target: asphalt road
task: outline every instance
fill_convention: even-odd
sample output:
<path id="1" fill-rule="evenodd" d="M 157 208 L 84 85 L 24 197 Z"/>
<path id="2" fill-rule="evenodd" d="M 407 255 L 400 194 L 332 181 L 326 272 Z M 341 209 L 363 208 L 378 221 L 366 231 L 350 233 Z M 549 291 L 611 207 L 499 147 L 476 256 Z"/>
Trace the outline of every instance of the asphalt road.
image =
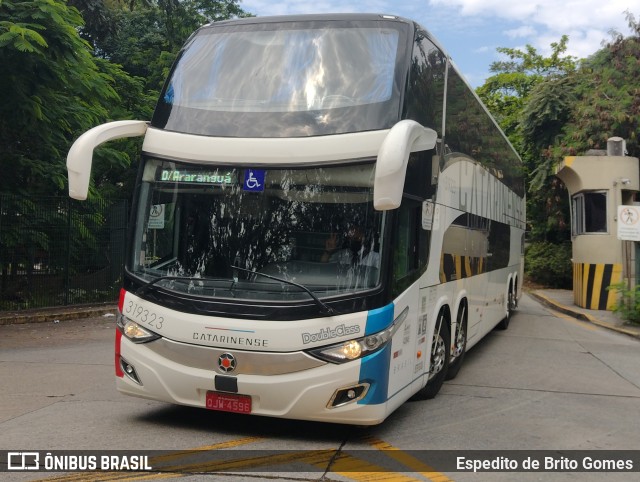
<path id="1" fill-rule="evenodd" d="M 553 450 L 558 464 L 577 450 L 639 450 L 640 442 L 640 341 L 550 311 L 525 296 L 507 331 L 494 331 L 468 353 L 458 378 L 447 382 L 435 400 L 406 403 L 379 426 L 365 428 L 225 414 L 122 396 L 115 391 L 113 377 L 114 318 L 105 317 L 54 323 L 0 326 L 0 450 L 21 451 L 95 450 L 168 451 L 152 463 L 176 468 L 173 474 L 153 472 L 139 474 L 123 472 L 55 474 L 15 472 L 0 475 L 1 480 L 29 481 L 43 479 L 69 482 L 83 480 L 147 480 L 180 477 L 187 480 L 355 480 L 359 481 L 470 480 L 637 480 L 639 467 L 635 463 L 635 473 L 580 473 L 568 467 L 555 473 L 497 472 L 475 474 L 465 470 L 447 470 L 447 465 L 430 464 L 420 456 L 439 449 L 466 456 L 470 450 L 496 451 L 496 455 L 510 455 L 512 449 L 536 459 Z"/>

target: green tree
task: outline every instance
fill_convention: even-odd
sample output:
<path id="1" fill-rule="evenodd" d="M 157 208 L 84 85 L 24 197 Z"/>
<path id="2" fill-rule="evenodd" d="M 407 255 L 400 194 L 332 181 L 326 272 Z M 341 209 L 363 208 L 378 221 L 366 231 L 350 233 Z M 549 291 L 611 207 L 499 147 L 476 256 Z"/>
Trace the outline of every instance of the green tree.
<path id="1" fill-rule="evenodd" d="M 12 167 L 10 176 L 0 177 L 0 191 L 7 193 L 52 194 L 63 190 L 66 183 L 65 157 L 71 140 L 79 133 L 107 119 L 108 106 L 118 100 L 111 78 L 96 65 L 88 45 L 78 34 L 78 27 L 82 25 L 82 18 L 77 10 L 68 6 L 65 1 L 43 0 L 20 1 L 16 0 L 1 0 L 0 5 L 0 63 L 3 67 L 3 74 L 0 78 L 0 89 L 4 94 L 0 109 L 0 164 Z"/>
<path id="2" fill-rule="evenodd" d="M 557 42 L 551 44 L 551 54 L 547 58 L 528 44 L 524 49 L 498 48 L 499 52 L 505 56 L 505 60 L 494 62 L 490 68 L 493 73 L 477 91 L 480 97 L 494 116 L 524 161 L 525 174 L 529 179 L 536 170 L 545 151 L 549 149 L 566 118 L 568 97 L 566 90 L 566 80 L 576 71 L 578 64 L 574 57 L 565 55 L 569 38 L 565 35 Z M 559 180 L 552 180 L 541 189 L 536 184 L 536 189 L 529 189 L 527 197 L 527 210 L 531 237 L 535 240 L 560 241 L 568 237 L 568 206 L 562 184 Z M 541 117 L 530 116 L 531 125 L 523 124 L 523 112 L 536 111 Z"/>
<path id="3" fill-rule="evenodd" d="M 570 116 L 563 130 L 563 140 L 556 144 L 554 151 L 556 158 L 569 154 L 582 153 L 589 149 L 606 149 L 607 139 L 613 136 L 619 136 L 626 139 L 629 155 L 640 158 L 640 144 L 638 138 L 640 127 L 640 88 L 637 83 L 640 76 L 640 24 L 631 13 L 627 11 L 626 16 L 632 34 L 626 38 L 615 32 L 612 39 L 601 49 L 583 62 L 575 77 L 575 100 L 570 111 Z"/>
<path id="4" fill-rule="evenodd" d="M 70 0 L 80 10 L 87 21 L 83 36 L 92 42 L 95 54 L 121 66 L 130 75 L 144 79 L 144 89 L 150 93 L 159 91 L 178 52 L 191 33 L 201 26 L 209 22 L 250 15 L 239 7 L 239 0 L 136 0 Z"/>
<path id="5" fill-rule="evenodd" d="M 562 182 L 550 173 L 545 162 L 552 157 L 553 146 L 561 136 L 563 128 L 569 118 L 572 104 L 575 100 L 574 79 L 571 73 L 561 77 L 552 77 L 538 84 L 532 89 L 520 116 L 519 130 L 522 136 L 521 147 L 529 178 L 529 189 L 527 203 L 530 239 L 537 241 L 563 242 L 569 239 L 569 206 L 565 188 Z"/>
<path id="6" fill-rule="evenodd" d="M 582 155 L 590 149 L 605 149 L 608 137 L 619 136 L 626 139 L 629 155 L 640 156 L 640 148 L 637 135 L 640 124 L 640 91 L 636 80 L 640 75 L 640 26 L 631 13 L 627 12 L 627 18 L 632 35 L 627 38 L 618 33 L 600 50 L 580 63 L 579 68 L 560 77 L 547 78 L 533 89 L 522 113 L 520 124 L 526 155 L 529 162 L 531 206 L 545 206 L 545 210 L 533 210 L 531 219 L 538 235 L 546 233 L 550 220 L 564 219 L 563 226 L 567 225 L 568 216 L 567 195 L 558 190 L 563 186 L 553 175 L 555 165 L 566 155 Z"/>
<path id="7" fill-rule="evenodd" d="M 249 15 L 238 6 L 237 0 L 215 1 L 211 0 L 83 0 L 71 0 L 85 16 L 87 23 L 82 35 L 92 43 L 96 63 L 114 79 L 114 87 L 121 100 L 109 109 L 109 119 L 150 119 L 160 90 L 181 46 L 189 35 L 200 26 L 210 21 Z M 136 176 L 140 147 L 140 140 L 130 139 L 107 144 L 96 150 L 92 177 L 95 189 L 103 195 L 130 197 Z"/>
<path id="8" fill-rule="evenodd" d="M 81 37 L 86 40 L 92 45 L 104 38 L 114 33 L 114 24 L 112 11 L 104 0 L 67 0 L 67 4 L 71 7 L 74 7 L 80 11 L 84 20 L 84 24 L 79 29 Z"/>
<path id="9" fill-rule="evenodd" d="M 124 72 L 116 66 L 93 58 L 91 46 L 78 35 L 84 21 L 77 10 L 61 0 L 0 0 L 0 60 L 3 70 L 0 80 L 0 88 L 4 95 L 0 108 L 0 164 L 6 170 L 0 181 L 3 222 L 0 244 L 1 291 L 18 288 L 16 277 L 19 268 L 26 270 L 27 280 L 25 304 L 29 302 L 31 282 L 37 252 L 49 251 L 58 238 L 51 235 L 51 226 L 73 233 L 76 248 L 69 253 L 71 258 L 87 256 L 96 228 L 103 225 L 104 219 L 98 214 L 88 214 L 68 220 L 69 203 L 50 198 L 43 207 L 43 197 L 66 193 L 66 155 L 73 139 L 86 130 L 109 119 L 109 112 L 121 103 L 115 87 L 116 78 L 124 78 Z M 45 215 L 45 207 L 56 206 Z"/>
<path id="10" fill-rule="evenodd" d="M 532 45 L 527 45 L 524 50 L 509 48 L 500 48 L 496 50 L 507 58 L 492 63 L 490 70 L 493 74 L 477 89 L 477 93 L 494 116 L 514 145 L 520 145 L 522 140 L 519 130 L 520 115 L 529 98 L 534 87 L 546 79 L 563 77 L 576 69 L 576 58 L 569 56 L 563 55 L 567 50 L 568 36 L 564 35 L 559 42 L 550 44 L 552 51 L 550 57 L 543 57 Z"/>

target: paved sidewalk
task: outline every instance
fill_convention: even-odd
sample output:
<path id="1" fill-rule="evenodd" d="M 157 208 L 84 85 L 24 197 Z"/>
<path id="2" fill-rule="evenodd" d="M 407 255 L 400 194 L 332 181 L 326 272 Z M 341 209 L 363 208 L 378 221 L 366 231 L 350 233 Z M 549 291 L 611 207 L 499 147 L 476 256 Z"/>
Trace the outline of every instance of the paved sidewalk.
<path id="1" fill-rule="evenodd" d="M 71 306 L 28 310 L 12 311 L 0 311 L 0 326 L 14 324 L 54 322 L 76 319 L 98 317 L 106 315 L 115 315 L 117 311 L 117 304 L 103 304 L 101 305 Z"/>
<path id="2" fill-rule="evenodd" d="M 569 290 L 549 289 L 542 289 L 528 292 L 531 297 L 551 308 L 555 310 L 584 321 L 637 338 L 640 338 L 640 325 L 631 324 L 622 319 L 620 316 L 611 311 L 597 310 L 591 310 L 579 307 L 574 304 L 573 292 Z"/>

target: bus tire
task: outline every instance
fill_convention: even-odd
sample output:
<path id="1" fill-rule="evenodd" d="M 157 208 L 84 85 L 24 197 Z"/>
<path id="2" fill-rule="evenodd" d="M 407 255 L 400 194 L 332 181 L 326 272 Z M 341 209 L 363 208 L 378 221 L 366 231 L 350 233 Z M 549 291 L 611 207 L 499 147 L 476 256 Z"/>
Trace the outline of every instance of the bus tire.
<path id="1" fill-rule="evenodd" d="M 436 396 L 445 380 L 449 364 L 450 352 L 450 323 L 445 308 L 440 311 L 436 323 L 436 330 L 433 336 L 430 362 L 429 367 L 429 379 L 426 385 L 416 394 L 416 398 L 423 399 L 432 399 Z"/>
<path id="2" fill-rule="evenodd" d="M 505 317 L 501 320 L 497 326 L 498 330 L 507 330 L 510 322 L 510 319 L 515 309 L 515 295 L 513 290 L 513 286 L 510 282 L 508 293 L 506 307 L 506 313 Z"/>
<path id="3" fill-rule="evenodd" d="M 457 316 L 456 331 L 454 335 L 454 349 L 450 356 L 450 361 L 446 375 L 445 380 L 450 380 L 456 377 L 462 365 L 466 353 L 467 337 L 467 322 L 468 318 L 467 314 L 468 306 L 466 300 L 463 300 L 460 305 Z"/>

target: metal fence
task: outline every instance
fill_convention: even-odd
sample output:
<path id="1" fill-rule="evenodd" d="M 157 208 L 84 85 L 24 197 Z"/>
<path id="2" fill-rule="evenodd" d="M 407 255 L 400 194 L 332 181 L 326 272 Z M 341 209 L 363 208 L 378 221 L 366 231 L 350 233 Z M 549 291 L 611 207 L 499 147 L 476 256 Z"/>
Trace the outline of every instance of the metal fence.
<path id="1" fill-rule="evenodd" d="M 122 200 L 114 201 L 77 201 L 67 198 L 55 197 L 22 197 L 0 194 L 0 310 L 15 310 L 76 304 L 112 302 L 117 299 L 122 276 L 128 217 L 128 203 Z"/>

